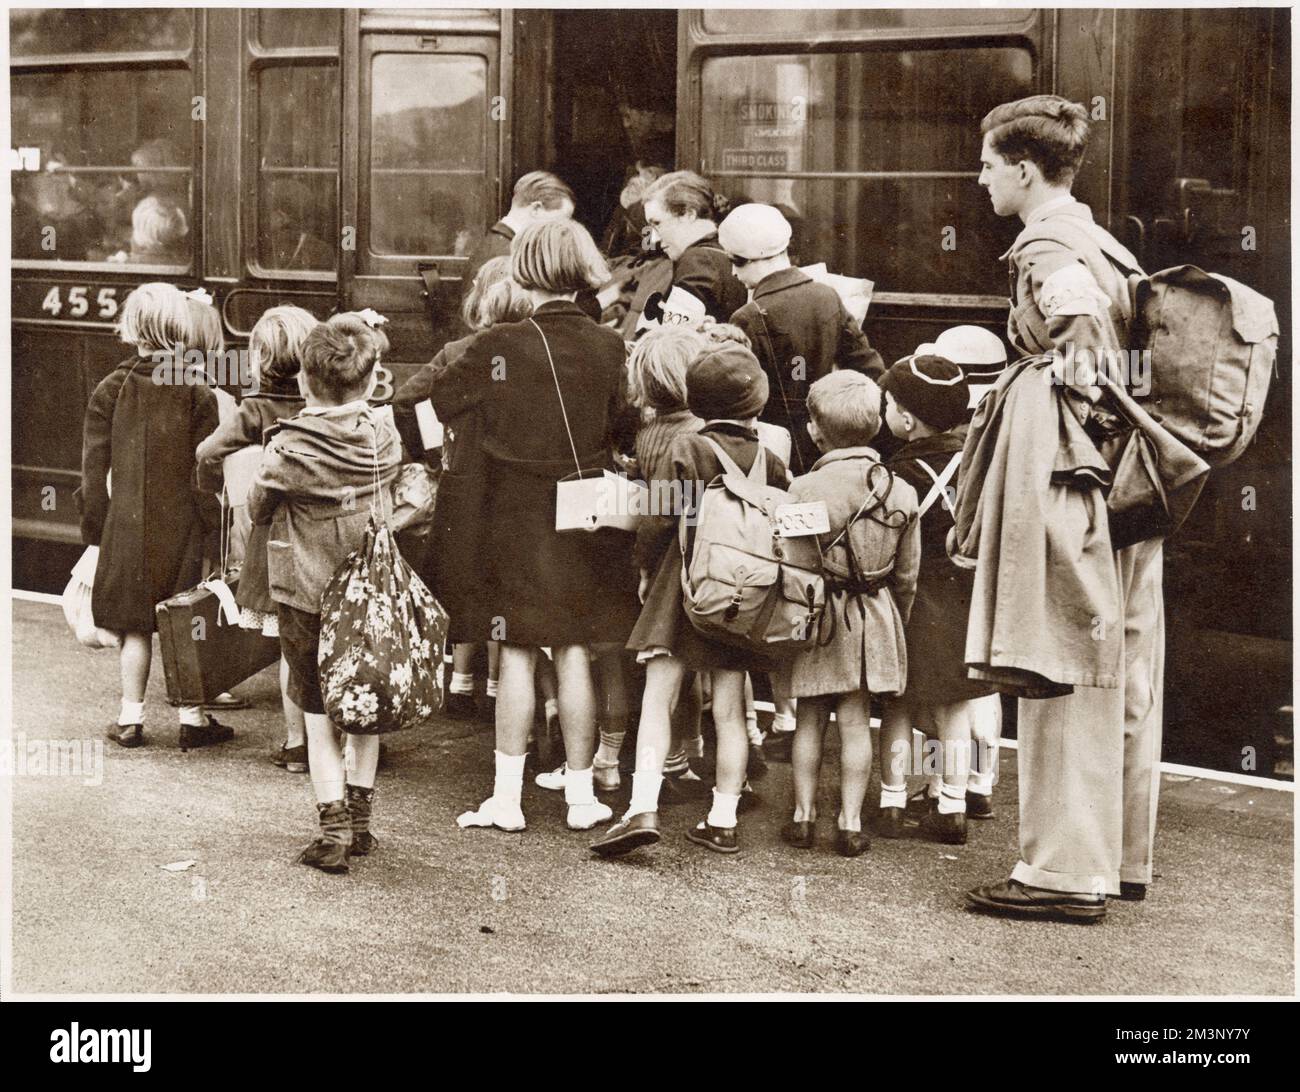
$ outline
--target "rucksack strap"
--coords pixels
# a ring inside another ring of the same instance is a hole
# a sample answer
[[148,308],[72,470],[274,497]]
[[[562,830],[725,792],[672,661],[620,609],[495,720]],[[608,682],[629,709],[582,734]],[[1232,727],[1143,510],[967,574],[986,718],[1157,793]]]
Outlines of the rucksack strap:
[[700,436],[712,448],[723,468],[724,474],[738,476],[747,479],[760,485],[766,484],[766,467],[765,450],[761,442],[758,446],[756,457],[748,474],[741,470],[738,465],[716,441],[707,436]]
[[945,490],[952,479],[961,461],[962,451],[954,454],[941,473],[936,473],[930,465],[921,459],[915,460],[931,478],[933,483],[931,488],[918,507],[918,519],[924,516],[939,497],[943,497],[945,507],[955,516],[952,502]]

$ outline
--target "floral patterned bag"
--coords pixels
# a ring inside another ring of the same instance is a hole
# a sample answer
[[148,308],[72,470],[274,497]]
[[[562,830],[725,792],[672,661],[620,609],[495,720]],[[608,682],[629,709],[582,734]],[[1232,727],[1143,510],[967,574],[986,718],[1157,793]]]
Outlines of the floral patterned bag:
[[449,617],[397,550],[391,529],[372,513],[362,545],[340,566],[322,595],[319,658],[321,691],[327,713],[338,727],[352,734],[380,734],[418,725],[440,710],[443,704],[442,653]]

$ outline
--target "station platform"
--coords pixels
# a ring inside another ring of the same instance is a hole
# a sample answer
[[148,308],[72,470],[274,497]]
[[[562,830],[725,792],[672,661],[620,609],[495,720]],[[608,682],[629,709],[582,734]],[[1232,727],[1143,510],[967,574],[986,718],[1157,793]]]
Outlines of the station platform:
[[[1156,850],[1156,879],[1144,903],[1111,902],[1105,922],[1090,926],[986,918],[965,911],[961,895],[973,885],[1003,878],[1017,858],[1016,754],[1004,749],[992,822],[973,822],[966,847],[878,840],[857,860],[833,854],[834,768],[826,770],[818,848],[795,851],[778,838],[790,794],[790,767],[776,764],[756,786],[761,806],[741,819],[742,853],[730,859],[693,846],[682,836],[701,816],[692,805],[662,810],[663,842],[617,861],[595,860],[586,849],[592,835],[566,830],[562,797],[525,782],[523,834],[457,829],[455,816],[491,791],[493,735],[486,725],[450,720],[387,737],[373,826],[382,848],[340,877],[292,863],[316,821],[308,778],[276,769],[268,758],[284,737],[274,669],[236,688],[254,707],[221,715],[238,733],[232,744],[183,754],[176,747],[176,714],[165,702],[160,660],[155,656],[146,712],[146,747],[126,752],[105,741],[96,767],[71,777],[23,769],[14,751],[12,989],[17,995],[125,993],[712,993],[843,992],[859,994],[1293,995],[1293,794],[1285,784],[1239,783],[1184,772],[1164,776]],[[16,600],[12,611],[14,738],[35,756],[45,741],[85,741],[88,756],[116,714],[119,695],[117,653],[79,647],[55,604]],[[606,800],[619,812],[631,785]]]

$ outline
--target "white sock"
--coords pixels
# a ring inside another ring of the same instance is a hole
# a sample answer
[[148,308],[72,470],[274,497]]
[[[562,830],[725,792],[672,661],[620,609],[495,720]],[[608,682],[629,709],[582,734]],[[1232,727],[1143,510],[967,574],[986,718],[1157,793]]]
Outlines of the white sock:
[[941,775],[935,774],[927,775],[927,783],[926,788],[927,796],[931,799],[938,799],[941,793]]
[[726,829],[735,828],[737,824],[736,811],[740,798],[739,794],[729,794],[721,793],[715,788],[713,792],[713,803],[707,818],[708,825]]
[[660,774],[639,771],[633,773],[633,784],[629,808],[625,814],[629,816],[642,813],[653,813],[658,811],[658,797],[663,778]]
[[180,706],[179,711],[179,723],[185,726],[198,727],[207,726],[208,718],[200,706]]
[[523,777],[526,755],[514,756],[495,751],[495,776],[493,796],[503,801],[518,805],[521,801]]
[[120,707],[118,725],[123,726],[139,724],[143,724],[145,702],[129,702],[123,698]]
[[991,774],[986,776],[972,773],[969,780],[967,789],[968,793],[986,797],[991,796],[992,790],[992,779]]
[[606,767],[618,765],[622,744],[625,737],[625,731],[615,732],[600,730],[600,742],[595,757],[595,764]]
[[965,791],[943,781],[938,799],[938,814],[964,814],[966,810],[965,797]]
[[566,771],[564,792],[566,804],[571,807],[596,803],[593,781],[593,768],[589,767],[585,770],[578,770],[568,766]]
[[474,690],[474,676],[470,673],[459,673],[453,671],[450,682],[450,692],[453,694],[473,694]]
[[548,723],[553,719],[558,717],[558,704],[556,699],[546,699],[544,702],[544,712],[545,718]]
[[750,745],[761,746],[763,738],[762,734],[758,726],[756,712],[749,712],[746,716],[746,732]]
[[773,719],[771,729],[773,733],[782,733],[793,732],[796,726],[795,719],[793,715],[781,713],[776,713]]
[[490,698],[496,698],[498,690],[498,679],[489,677],[486,683],[486,696]]
[[880,808],[905,808],[907,803],[907,790],[905,782],[901,787],[888,786],[882,783],[880,802]]

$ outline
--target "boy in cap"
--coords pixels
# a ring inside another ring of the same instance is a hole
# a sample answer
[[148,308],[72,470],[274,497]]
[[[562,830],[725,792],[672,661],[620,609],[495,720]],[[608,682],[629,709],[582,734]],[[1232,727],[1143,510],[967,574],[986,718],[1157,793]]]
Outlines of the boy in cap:
[[777,208],[764,204],[743,204],[731,212],[719,227],[719,243],[731,257],[736,278],[751,291],[751,300],[735,312],[730,320],[749,336],[771,386],[772,396],[762,420],[788,428],[794,440],[790,466],[795,474],[808,473],[820,455],[807,433],[808,414],[806,401],[810,385],[837,368],[878,376],[884,372],[883,360],[848,314],[835,290],[817,283],[791,263],[788,251],[792,226]]
[[[754,426],[768,399],[768,381],[753,353],[733,341],[708,345],[686,369],[687,408],[705,423],[700,431],[680,433],[672,439],[668,452],[671,480],[680,485],[681,511],[647,515],[638,530],[637,557],[641,572],[642,610],[627,645],[647,667],[631,801],[627,813],[590,847],[601,856],[617,856],[659,840],[657,811],[672,710],[686,670],[711,673],[713,718],[717,735],[716,781],[711,811],[686,837],[693,842],[720,853],[737,853],[736,812],[746,777],[748,753],[744,692],[746,672],[770,670],[773,665],[759,654],[708,640],[695,629],[684,611],[682,596],[683,558],[678,531],[680,519],[691,519],[708,483],[724,472],[719,449],[747,474],[761,450]],[[782,460],[768,452],[765,457],[767,485],[785,488],[790,478]]]
[[[878,833],[889,838],[902,837],[913,728],[938,737],[943,758],[937,796],[927,795],[920,835],[949,845],[966,843],[967,786],[977,699],[998,702],[990,687],[968,679],[963,656],[974,574],[951,563],[945,542],[953,523],[953,497],[969,413],[970,389],[960,366],[937,355],[913,355],[896,362],[879,382],[885,394],[885,421],[892,433],[905,443],[885,465],[917,491],[921,542],[921,560],[914,604],[906,628],[908,675],[906,692],[888,700],[881,728],[881,800]],[[977,808],[982,818],[988,809],[985,797]]]

